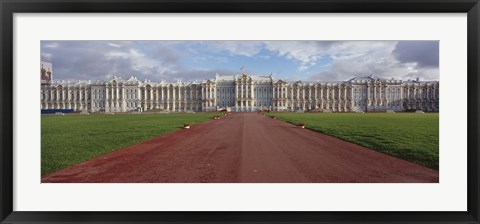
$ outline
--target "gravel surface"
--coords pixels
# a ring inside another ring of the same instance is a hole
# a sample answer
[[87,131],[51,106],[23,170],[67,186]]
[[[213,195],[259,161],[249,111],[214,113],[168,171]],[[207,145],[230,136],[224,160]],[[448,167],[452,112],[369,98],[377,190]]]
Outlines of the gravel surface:
[[367,183],[431,182],[435,183],[439,181],[439,172],[434,170],[332,137],[308,129],[304,129],[257,113],[233,113],[227,116],[222,116],[220,120],[212,120],[179,131],[118,150],[72,166],[42,177],[42,182],[64,182],[131,183],[135,182],[152,183],[165,183],[169,182],[180,183],[337,183],[341,182],[352,183],[360,182]]

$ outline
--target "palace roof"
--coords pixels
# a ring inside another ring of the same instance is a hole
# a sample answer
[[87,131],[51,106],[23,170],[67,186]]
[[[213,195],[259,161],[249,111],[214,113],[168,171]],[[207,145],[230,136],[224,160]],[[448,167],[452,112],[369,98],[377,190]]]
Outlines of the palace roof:
[[131,76],[126,80],[118,76],[113,76],[113,78],[107,81],[95,80],[97,81],[83,80],[78,80],[77,82],[63,81],[53,81],[52,85],[70,86],[75,87],[75,86],[98,85],[112,85],[116,84],[137,85],[149,85],[153,86],[174,85],[174,86],[181,85],[188,85],[204,83],[216,83],[217,81],[234,82],[237,80],[251,80],[259,83],[270,82],[277,84],[280,82],[295,85],[303,85],[307,86],[320,84],[321,85],[359,84],[375,82],[379,82],[387,84],[421,85],[429,85],[438,84],[438,81],[421,81],[418,79],[404,81],[397,79],[388,79],[377,77],[373,77],[372,75],[364,76],[357,76],[345,81],[327,81],[313,80],[303,81],[301,80],[289,82],[285,79],[277,79],[270,75],[227,75],[219,75],[218,72],[213,79],[208,79],[204,80],[200,83],[196,81],[192,82],[182,82],[181,80],[177,80],[177,82],[167,82],[163,80],[160,82],[154,82],[146,79],[143,81],[138,80],[136,76]]

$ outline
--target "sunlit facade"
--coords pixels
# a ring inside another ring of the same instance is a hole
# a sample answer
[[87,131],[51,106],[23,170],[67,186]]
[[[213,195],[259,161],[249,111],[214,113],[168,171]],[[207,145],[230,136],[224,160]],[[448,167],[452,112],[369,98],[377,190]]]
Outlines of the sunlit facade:
[[148,80],[141,81],[134,77],[123,79],[116,76],[107,81],[79,81],[74,83],[53,81],[49,84],[42,84],[41,89],[41,109],[71,109],[75,111],[92,112],[105,112],[109,113],[141,111],[148,112],[180,112],[229,110],[227,111],[257,111],[261,110],[284,111],[360,112],[412,111],[417,110],[437,112],[439,108],[439,81],[432,81],[383,79],[370,76],[356,77],[346,81],[325,82],[319,81],[304,81],[288,82],[287,80],[277,79],[270,75],[264,76],[241,74],[243,75],[223,76],[217,74],[214,78],[200,82],[182,82],[168,83],[163,81],[159,83],[152,82]]

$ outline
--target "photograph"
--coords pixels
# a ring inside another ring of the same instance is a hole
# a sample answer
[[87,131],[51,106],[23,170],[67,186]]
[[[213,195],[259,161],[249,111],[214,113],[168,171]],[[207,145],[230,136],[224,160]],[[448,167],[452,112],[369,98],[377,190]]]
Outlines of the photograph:
[[41,183],[439,183],[439,41],[429,41],[304,41],[215,40],[207,41],[130,40],[124,41],[87,40],[77,41],[55,41],[43,40],[41,44]]
[[237,223],[442,223],[480,223],[479,134],[479,42],[480,0],[410,1],[382,0],[311,1],[275,0],[259,1],[159,0],[145,1],[121,0],[104,1],[28,0],[20,1],[0,0],[2,14],[1,105],[0,223]]

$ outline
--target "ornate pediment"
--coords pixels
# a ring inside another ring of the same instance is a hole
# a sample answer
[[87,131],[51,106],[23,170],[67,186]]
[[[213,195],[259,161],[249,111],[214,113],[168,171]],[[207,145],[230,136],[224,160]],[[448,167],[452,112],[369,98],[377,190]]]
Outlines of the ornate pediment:
[[247,75],[243,74],[241,78],[242,81],[246,81],[247,79]]

